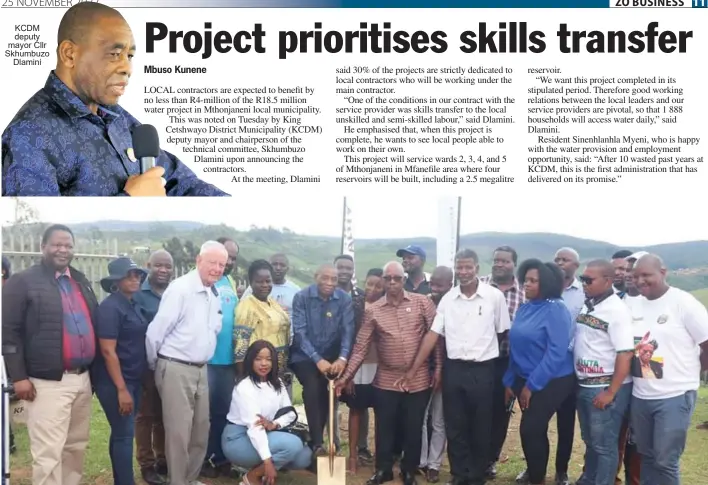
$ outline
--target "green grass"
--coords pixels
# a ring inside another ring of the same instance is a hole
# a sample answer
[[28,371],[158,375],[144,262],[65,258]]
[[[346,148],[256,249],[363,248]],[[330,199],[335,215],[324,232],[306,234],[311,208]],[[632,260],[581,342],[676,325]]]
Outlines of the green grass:
[[[682,480],[683,485],[705,485],[706,481],[704,467],[708,449],[708,431],[695,430],[695,425],[708,420],[708,389],[704,388],[699,391],[699,397],[688,439],[688,443],[681,462]],[[112,483],[110,463],[107,454],[110,430],[98,402],[94,400],[94,409],[90,440],[85,463],[83,484],[106,485]],[[525,466],[518,436],[518,412],[512,420],[504,452],[509,458],[507,462],[500,465],[498,478],[493,483],[497,485],[512,485],[515,477]],[[20,425],[16,430],[17,451],[12,457],[12,474],[11,478],[13,485],[31,485],[31,461],[26,430]],[[278,484],[307,485],[316,485],[316,480],[314,476],[301,472],[279,475]],[[581,473],[583,448],[579,431],[576,431],[574,451],[570,469],[571,479],[575,479]],[[371,468],[362,468],[356,476],[348,476],[347,483],[354,485],[363,485],[372,472]],[[206,483],[217,485],[235,485],[235,481],[223,479],[211,480],[203,479]],[[551,434],[552,452],[549,469],[551,473],[555,446],[555,429],[553,423],[549,434]],[[294,391],[294,400],[297,405],[301,400],[301,388],[297,385]],[[339,423],[342,428],[342,440],[346,438],[346,417]],[[441,484],[448,478],[445,462]],[[423,480],[419,478],[419,483],[424,484]],[[369,440],[374,438],[372,432]],[[138,483],[143,484],[138,478]]]
[[702,289],[696,290],[692,292],[693,295],[706,306],[708,307],[708,288],[704,288]]

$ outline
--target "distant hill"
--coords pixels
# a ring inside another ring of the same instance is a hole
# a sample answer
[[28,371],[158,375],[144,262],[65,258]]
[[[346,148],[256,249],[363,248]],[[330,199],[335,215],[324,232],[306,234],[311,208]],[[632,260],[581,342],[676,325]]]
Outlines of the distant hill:
[[[168,240],[177,237],[184,241],[191,241],[197,246],[206,240],[226,236],[234,238],[241,245],[240,273],[244,275],[248,264],[255,259],[270,257],[273,253],[280,252],[287,254],[291,262],[291,277],[302,284],[310,283],[315,270],[320,264],[331,261],[340,251],[340,238],[303,235],[286,230],[253,227],[248,231],[238,231],[226,225],[211,226],[191,221],[135,222],[111,220],[71,225],[78,238],[104,248],[106,239],[117,239],[119,253],[131,253],[135,248],[155,250]],[[521,260],[531,257],[550,261],[557,249],[566,246],[576,249],[584,261],[596,258],[609,258],[619,247],[606,242],[552,233],[529,233],[521,234],[487,232],[461,235],[460,247],[473,248],[480,256],[481,274],[490,272],[492,253],[497,246],[506,245],[515,247]],[[708,288],[708,241],[693,241],[644,247],[631,247],[625,249],[655,252],[661,256],[672,273],[670,277],[672,283],[687,290]],[[379,267],[391,260],[397,259],[395,254],[398,249],[412,243],[422,245],[429,255],[426,270],[431,271],[436,261],[435,239],[422,237],[402,239],[359,239],[355,241],[357,274],[364,275],[370,268]],[[4,248],[6,239],[18,228],[8,227],[3,230]],[[41,225],[36,225],[35,232],[40,230]]]

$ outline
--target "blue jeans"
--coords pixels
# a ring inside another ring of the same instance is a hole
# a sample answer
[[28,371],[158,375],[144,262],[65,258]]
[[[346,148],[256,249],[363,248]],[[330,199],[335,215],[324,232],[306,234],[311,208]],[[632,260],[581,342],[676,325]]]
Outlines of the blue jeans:
[[[274,466],[277,471],[284,468],[290,470],[300,470],[307,469],[312,461],[312,451],[308,446],[304,445],[301,439],[294,435],[283,431],[272,431],[267,433],[268,440]],[[247,433],[247,427],[228,423],[224,430],[222,438],[222,447],[225,455],[230,462],[239,467],[250,469],[258,465],[262,462]]]
[[140,381],[132,382],[126,380],[126,386],[133,400],[133,411],[131,415],[124,416],[119,413],[118,392],[112,381],[108,382],[103,381],[95,383],[95,393],[103,409],[111,429],[109,441],[109,452],[115,485],[135,485],[133,470],[133,443],[135,432],[135,418],[137,414],[142,390]]
[[673,398],[653,400],[645,400],[633,397],[630,416],[634,442],[641,457],[641,464],[640,481],[642,485],[680,485],[679,461],[685,447],[688,431],[695,406],[697,395],[697,391],[690,391]]
[[632,383],[623,385],[616,394],[613,402],[603,410],[599,409],[593,405],[593,399],[607,388],[603,387],[579,387],[577,398],[577,410],[582,438],[586,446],[584,472],[577,485],[614,485],[618,467],[619,454],[617,445],[623,421],[628,412],[632,393]]
[[222,450],[221,438],[226,422],[226,418],[230,408],[235,382],[236,374],[235,365],[208,365],[207,371],[208,376],[210,414],[210,427],[209,438],[206,456],[206,460],[210,462],[212,466],[219,466],[228,462]]

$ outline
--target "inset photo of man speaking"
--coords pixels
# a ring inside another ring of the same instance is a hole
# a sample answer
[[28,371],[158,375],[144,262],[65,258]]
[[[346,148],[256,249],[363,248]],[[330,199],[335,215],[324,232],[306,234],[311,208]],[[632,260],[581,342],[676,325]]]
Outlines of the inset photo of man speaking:
[[2,134],[2,196],[230,196],[217,187],[199,179],[191,169],[172,154],[160,149],[157,131],[149,125],[143,125],[117,103],[129,85],[136,46],[130,26],[118,11],[101,3],[81,2],[68,9],[60,22],[57,35],[57,67],[50,73],[43,88],[36,92],[19,110]]

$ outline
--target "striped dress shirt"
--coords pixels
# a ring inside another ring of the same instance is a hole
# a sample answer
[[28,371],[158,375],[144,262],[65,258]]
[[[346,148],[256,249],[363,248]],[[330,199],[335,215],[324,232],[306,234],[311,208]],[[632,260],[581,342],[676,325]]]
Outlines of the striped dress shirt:
[[[510,320],[512,324],[515,317],[516,313],[521,305],[526,302],[525,291],[524,293],[523,287],[515,277],[513,285],[505,290],[501,290],[493,280],[491,275],[483,277],[479,278],[481,282],[486,283],[502,291],[506,300],[508,307]],[[509,357],[509,344],[508,333],[499,339],[499,357]]]
[[[430,299],[425,296],[404,291],[403,301],[397,306],[392,305],[385,297],[367,307],[365,311],[364,323],[358,334],[348,366],[343,376],[344,381],[351,379],[364,361],[371,344],[376,345],[378,360],[377,373],[372,385],[382,390],[399,391],[395,384],[410,368],[416,357],[422,340],[432,325],[436,312],[435,306]],[[419,367],[414,377],[408,384],[410,393],[420,392],[429,388],[431,376],[427,364]],[[437,371],[442,368],[442,344],[435,347],[435,366]]]

